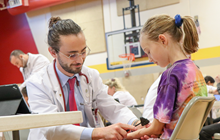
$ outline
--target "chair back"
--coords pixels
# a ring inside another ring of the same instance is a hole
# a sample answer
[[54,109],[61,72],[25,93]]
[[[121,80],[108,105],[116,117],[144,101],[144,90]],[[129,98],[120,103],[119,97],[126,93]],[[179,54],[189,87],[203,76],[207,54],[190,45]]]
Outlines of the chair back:
[[136,107],[132,106],[131,107],[127,107],[133,112],[133,114],[138,118],[142,117],[142,112],[141,114],[140,109],[139,111]]
[[196,96],[191,99],[184,109],[181,115],[173,132],[171,136],[170,140],[174,140],[178,139],[183,140],[198,140],[199,136],[199,132],[200,132],[203,126],[212,107],[215,100],[215,98],[213,97],[206,97]]

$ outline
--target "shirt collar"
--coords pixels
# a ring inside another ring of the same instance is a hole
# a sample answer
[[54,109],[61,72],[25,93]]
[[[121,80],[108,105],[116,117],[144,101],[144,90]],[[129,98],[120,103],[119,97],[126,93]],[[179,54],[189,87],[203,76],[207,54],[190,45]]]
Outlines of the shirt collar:
[[76,77],[77,81],[80,82],[79,74],[77,73],[78,74],[73,74],[75,75],[71,77],[67,76],[60,71],[57,67],[56,63],[55,62],[55,67],[59,78],[60,80],[60,84],[61,82],[62,87],[66,84],[68,80],[74,78],[72,77]]
[[27,62],[26,67],[29,67],[30,63],[30,53],[27,53],[28,57],[28,58]]
[[26,67],[21,67],[23,70],[28,67],[31,67],[29,66],[30,64],[30,53],[27,53],[28,57],[27,64],[26,62]]

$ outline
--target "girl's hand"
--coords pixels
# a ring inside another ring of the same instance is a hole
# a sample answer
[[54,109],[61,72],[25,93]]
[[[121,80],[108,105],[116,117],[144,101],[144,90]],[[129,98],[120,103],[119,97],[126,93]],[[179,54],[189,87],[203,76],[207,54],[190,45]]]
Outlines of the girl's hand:
[[[141,138],[140,130],[141,131],[146,128],[141,128],[143,129],[139,129],[133,132],[127,134],[127,138],[125,139],[137,139]],[[144,135],[143,134],[143,136],[144,136]]]
[[[153,135],[147,136],[149,135],[145,135],[139,139],[144,140],[146,140],[150,138],[159,138],[160,135]],[[147,128],[151,126],[151,123],[150,123],[146,125],[145,124],[145,128]]]
[[151,135],[150,137],[146,135],[144,135],[144,137],[139,138],[142,140],[148,140],[150,138],[159,138],[159,135]]
[[152,123],[148,123],[148,124],[143,126],[140,124],[137,126],[136,127],[137,129],[148,128],[151,124]]
[[[138,130],[143,128],[147,128],[152,124],[150,123],[144,126],[141,125],[141,124],[136,127]],[[144,136],[139,139],[141,139],[145,140],[146,138],[146,140],[150,138],[150,136],[146,135],[144,135]],[[157,137],[153,135],[154,139],[156,137],[157,139]],[[133,135],[133,134],[132,133],[132,135]]]
[[150,127],[151,123],[147,123],[149,124],[145,125],[145,129],[146,128]]
[[149,124],[144,127],[145,128],[139,129],[133,132],[128,134],[127,137],[127,139],[146,139],[150,137],[158,137],[158,134],[159,136],[162,132],[165,124],[160,122],[156,119],[154,119],[152,123],[153,124]]
[[145,135],[147,130],[146,128],[142,128],[142,129],[137,130],[128,134],[127,133],[127,138],[125,139],[137,139],[146,140],[150,138],[158,138],[158,136],[156,135],[150,135],[152,136]]

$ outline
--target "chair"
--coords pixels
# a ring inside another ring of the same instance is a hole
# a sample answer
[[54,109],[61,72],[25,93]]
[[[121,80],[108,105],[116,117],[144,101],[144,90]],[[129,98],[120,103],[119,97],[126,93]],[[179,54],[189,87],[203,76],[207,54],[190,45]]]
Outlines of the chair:
[[134,105],[127,107],[132,111],[134,115],[138,118],[142,117],[142,112],[137,108],[142,107],[144,106],[142,105]]
[[215,98],[213,97],[204,97],[196,96],[191,99],[184,109],[173,132],[171,136],[170,140],[177,140],[175,139],[182,140],[198,140],[199,136],[199,134],[203,126],[212,107],[215,100]]
[[220,140],[220,133],[215,133],[214,136],[214,140]]

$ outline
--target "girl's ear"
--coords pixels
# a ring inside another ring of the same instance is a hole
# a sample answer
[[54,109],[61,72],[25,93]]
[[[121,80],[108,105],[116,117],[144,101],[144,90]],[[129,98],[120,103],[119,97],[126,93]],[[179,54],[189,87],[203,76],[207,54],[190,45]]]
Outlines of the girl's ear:
[[49,47],[48,50],[53,57],[54,58],[58,57],[56,55],[56,54],[55,50],[51,47]]
[[160,42],[164,45],[167,45],[168,43],[167,37],[163,34],[161,34],[158,36],[159,42]]

